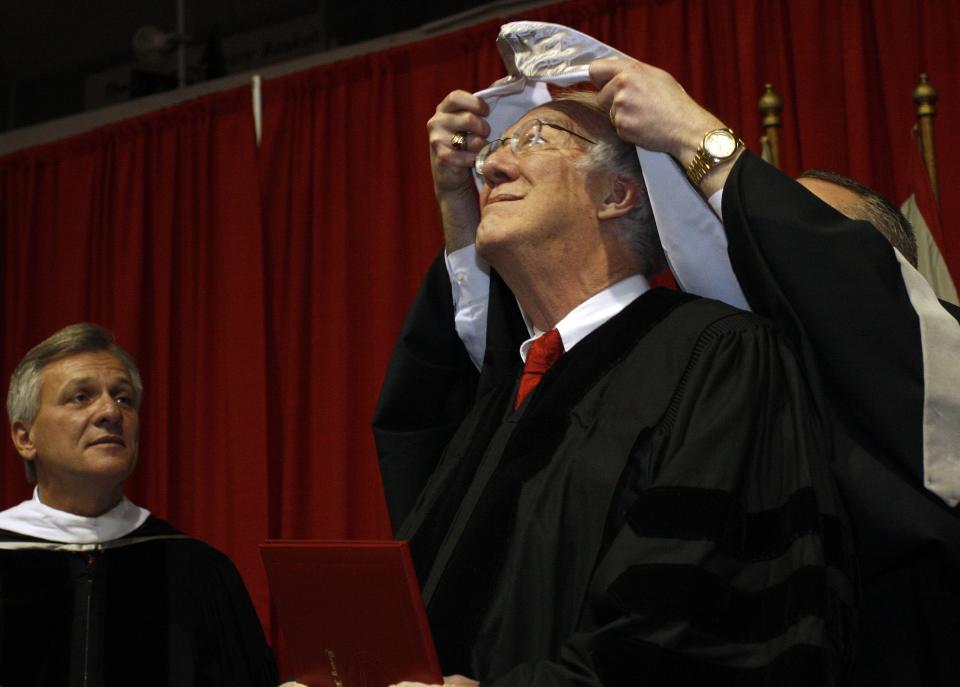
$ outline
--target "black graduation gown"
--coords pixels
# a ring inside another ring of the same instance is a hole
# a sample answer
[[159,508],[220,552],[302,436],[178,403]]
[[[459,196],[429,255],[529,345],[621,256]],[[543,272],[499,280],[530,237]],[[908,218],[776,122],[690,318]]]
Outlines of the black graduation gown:
[[0,684],[4,687],[91,687],[133,685],[140,687],[262,687],[278,685],[277,668],[242,580],[230,560],[215,549],[172,528],[167,522],[151,516],[142,526],[125,537],[99,545],[62,545],[0,530]]
[[[807,379],[822,388],[836,422],[837,451],[834,468],[852,518],[857,539],[863,579],[863,613],[854,685],[960,685],[960,514],[923,487],[922,415],[924,374],[919,324],[890,245],[871,224],[847,219],[790,178],[746,152],[733,168],[723,193],[723,216],[732,265],[753,310],[768,317],[801,349]],[[958,320],[958,309],[943,304]]]
[[791,354],[766,323],[724,305],[660,289],[646,293],[563,356],[516,413],[511,403],[519,367],[515,350],[488,348],[477,400],[458,430],[397,537],[409,538],[443,671],[468,674],[489,685],[837,684],[844,672],[854,614],[848,534],[827,466],[825,441]]

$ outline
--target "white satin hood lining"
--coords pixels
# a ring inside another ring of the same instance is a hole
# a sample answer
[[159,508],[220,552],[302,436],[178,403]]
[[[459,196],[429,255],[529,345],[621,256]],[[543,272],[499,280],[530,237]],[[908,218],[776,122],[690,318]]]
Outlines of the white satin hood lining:
[[909,298],[918,316],[920,330],[924,372],[923,438],[923,469],[925,486],[953,508],[960,503],[960,393],[960,368],[956,363],[956,354],[960,347],[960,324],[940,304],[928,281],[894,248]]

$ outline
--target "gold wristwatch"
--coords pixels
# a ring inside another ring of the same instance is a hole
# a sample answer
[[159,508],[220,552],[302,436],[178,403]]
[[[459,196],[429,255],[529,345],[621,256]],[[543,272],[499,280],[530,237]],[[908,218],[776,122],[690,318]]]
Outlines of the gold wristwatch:
[[695,186],[699,185],[706,174],[712,169],[731,158],[743,144],[742,140],[738,139],[732,130],[728,128],[721,128],[709,131],[705,134],[695,156],[686,171],[688,177]]

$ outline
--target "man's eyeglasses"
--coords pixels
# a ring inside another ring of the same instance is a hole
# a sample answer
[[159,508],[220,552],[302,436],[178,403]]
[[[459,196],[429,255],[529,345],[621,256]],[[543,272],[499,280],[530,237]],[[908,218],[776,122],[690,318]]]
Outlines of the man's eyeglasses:
[[595,145],[595,142],[567,128],[539,119],[534,119],[526,122],[515,130],[512,136],[506,138],[496,139],[487,143],[478,153],[474,165],[474,171],[479,176],[483,177],[483,168],[485,160],[503,145],[509,143],[511,151],[518,157],[535,151],[556,148],[541,136],[543,127],[549,127],[569,134]]

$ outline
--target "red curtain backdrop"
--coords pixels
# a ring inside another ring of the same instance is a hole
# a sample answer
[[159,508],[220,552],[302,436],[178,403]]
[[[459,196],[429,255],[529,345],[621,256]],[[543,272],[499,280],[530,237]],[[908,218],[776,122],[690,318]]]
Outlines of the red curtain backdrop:
[[[960,144],[960,46],[960,5],[934,0],[647,0],[576,0],[489,22],[434,39],[305,71],[263,84],[263,142],[256,146],[248,89],[223,92],[70,139],[0,158],[0,311],[3,378],[30,346],[68,323],[90,319],[111,328],[140,363],[146,383],[141,464],[127,491],[133,500],[228,553],[238,565],[274,641],[268,592],[256,545],[266,538],[389,537],[369,423],[392,343],[424,268],[441,244],[429,173],[425,123],[439,100],[452,89],[478,90],[505,74],[494,41],[499,23],[508,19],[536,19],[566,24],[672,72],[689,92],[740,133],[756,152],[761,131],[756,103],[767,81],[783,96],[782,163],[788,174],[817,166],[851,174],[899,202],[908,193],[914,107],[910,95],[922,71],[940,91],[937,129],[944,229],[943,253],[956,279],[960,276],[960,158],[947,154]],[[16,453],[5,443],[0,462],[0,508],[30,496]]]

